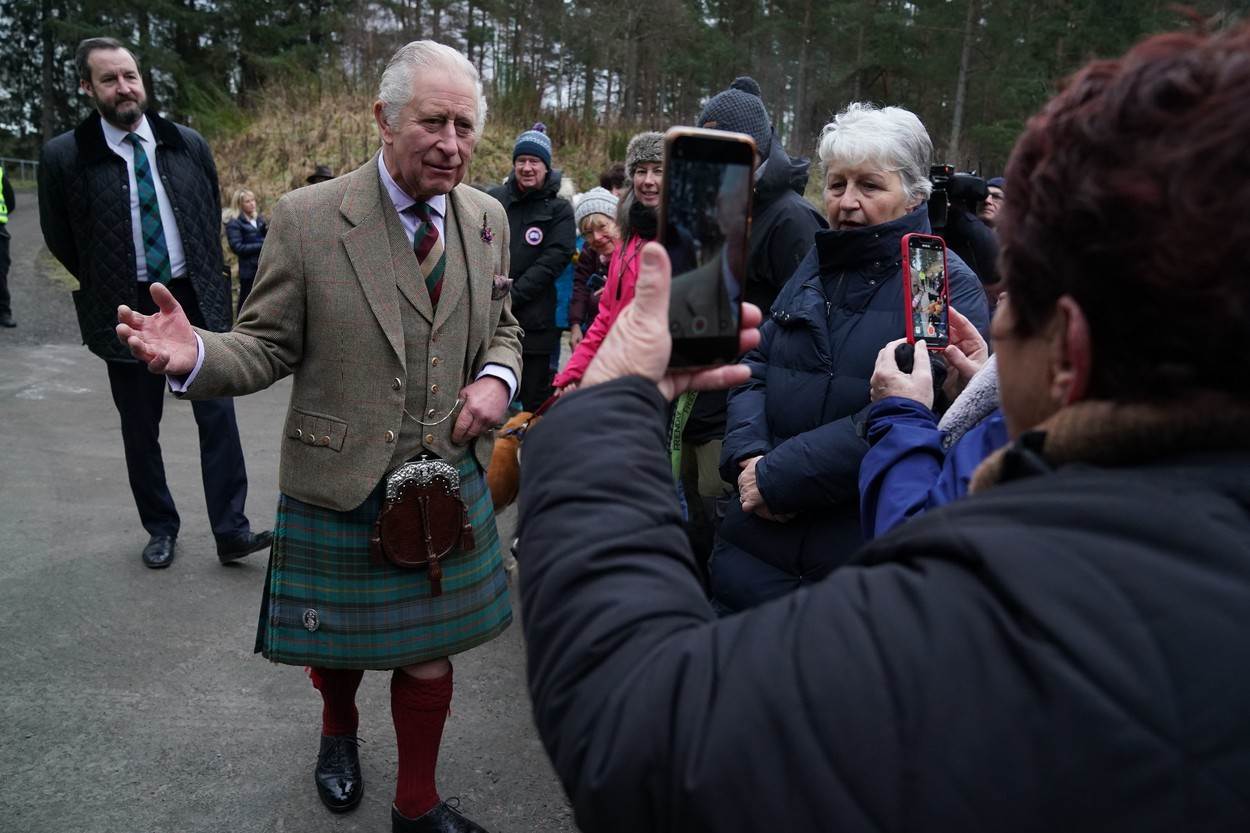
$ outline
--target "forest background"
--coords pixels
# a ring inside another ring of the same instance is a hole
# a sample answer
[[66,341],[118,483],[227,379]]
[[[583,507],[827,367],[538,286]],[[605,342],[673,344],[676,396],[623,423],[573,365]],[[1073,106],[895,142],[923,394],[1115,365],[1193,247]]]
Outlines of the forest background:
[[[693,123],[704,101],[742,73],[757,79],[778,134],[792,154],[811,156],[821,126],[840,108],[854,99],[901,105],[918,113],[932,135],[939,159],[989,176],[1000,172],[1027,117],[1037,110],[1065,76],[1092,57],[1116,55],[1146,34],[1187,25],[1177,5],[1159,0],[517,0],[0,0],[0,35],[7,57],[0,65],[0,155],[35,159],[41,142],[73,126],[90,111],[72,68],[74,47],[84,36],[111,35],[131,44],[140,60],[151,107],[204,133],[217,157],[224,192],[246,183],[266,202],[301,183],[316,162],[347,171],[371,157],[379,142],[369,111],[381,70],[397,45],[424,36],[461,48],[482,72],[490,109],[486,135],[474,158],[471,181],[498,181],[508,172],[514,135],[542,120],[555,143],[556,163],[586,189],[609,160],[622,160],[628,136],[641,129]],[[1250,0],[1192,0],[1185,6],[1216,28],[1250,15]]]

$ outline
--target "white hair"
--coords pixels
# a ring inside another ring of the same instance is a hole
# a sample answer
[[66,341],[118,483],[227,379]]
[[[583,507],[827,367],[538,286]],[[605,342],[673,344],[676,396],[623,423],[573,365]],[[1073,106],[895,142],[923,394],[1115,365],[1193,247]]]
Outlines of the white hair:
[[904,191],[909,199],[928,199],[932,191],[932,184],[928,177],[933,151],[932,142],[924,126],[915,114],[905,109],[894,106],[879,108],[869,103],[853,102],[841,111],[821,130],[818,154],[826,172],[833,163],[840,166],[857,166],[869,163],[900,174]]
[[461,74],[472,82],[476,96],[476,110],[475,133],[480,139],[483,132],[487,114],[487,104],[477,69],[463,54],[449,46],[428,40],[409,42],[397,50],[388,63],[380,80],[378,98],[383,102],[383,116],[387,124],[393,124],[402,109],[412,100],[413,92],[412,76],[420,69],[430,67]]

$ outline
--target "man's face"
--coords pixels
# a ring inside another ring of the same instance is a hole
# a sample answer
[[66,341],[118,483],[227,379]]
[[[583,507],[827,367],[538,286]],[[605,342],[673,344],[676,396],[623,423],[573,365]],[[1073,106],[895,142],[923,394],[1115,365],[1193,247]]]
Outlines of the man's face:
[[413,96],[390,123],[386,122],[381,101],[375,102],[374,113],[381,132],[383,144],[383,161],[395,182],[413,199],[425,200],[436,195],[449,193],[465,176],[477,139],[476,90],[472,81],[460,73],[436,67],[425,67],[413,73]]
[[997,216],[1003,205],[1005,197],[1003,189],[996,186],[990,186],[986,200],[980,206],[978,210],[978,217],[989,226],[993,226]]
[[146,106],[146,94],[136,62],[126,49],[96,49],[89,54],[87,62],[92,80],[80,82],[80,89],[91,98],[97,110],[106,121],[122,130],[131,130],[140,120]]
[[636,165],[632,178],[632,183],[638,202],[647,207],[657,207],[660,201],[660,191],[663,180],[663,165],[659,162],[643,162]]
[[524,192],[540,187],[545,181],[548,171],[547,167],[541,159],[536,156],[521,154],[514,161],[515,181],[520,191]]

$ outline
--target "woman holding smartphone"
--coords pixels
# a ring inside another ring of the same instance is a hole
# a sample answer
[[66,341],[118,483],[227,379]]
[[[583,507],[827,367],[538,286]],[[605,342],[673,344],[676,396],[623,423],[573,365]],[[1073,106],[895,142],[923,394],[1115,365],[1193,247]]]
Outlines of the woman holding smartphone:
[[617,223],[623,244],[614,247],[608,267],[607,280],[599,301],[599,310],[590,328],[577,346],[567,366],[553,381],[554,388],[561,392],[577,385],[618,314],[632,300],[637,279],[639,250],[645,242],[655,239],[658,229],[658,207],[660,202],[663,178],[664,136],[657,132],[643,132],[631,138],[626,151],[626,170],[629,181],[628,189],[620,200],[617,212]]
[[[844,560],[862,543],[858,508],[858,470],[867,447],[859,432],[859,415],[869,404],[869,381],[881,346],[908,333],[903,300],[901,242],[906,233],[931,233],[926,202],[932,188],[927,176],[933,153],[931,140],[918,117],[905,109],[853,103],[822,130],[819,151],[825,179],[824,204],[830,230],[818,232],[811,250],[777,297],[763,329],[760,347],[743,358],[753,374],[750,382],[729,394],[727,428],[721,459],[721,476],[738,486],[719,531],[710,566],[711,594],[725,612],[745,609],[820,579]],[[983,334],[989,325],[985,295],[975,274],[953,253],[948,254],[950,301]]]

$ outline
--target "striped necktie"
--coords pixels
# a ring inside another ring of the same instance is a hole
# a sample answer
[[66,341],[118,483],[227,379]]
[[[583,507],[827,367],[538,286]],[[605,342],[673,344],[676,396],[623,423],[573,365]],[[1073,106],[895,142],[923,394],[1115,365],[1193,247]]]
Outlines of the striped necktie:
[[442,287],[446,261],[444,246],[437,229],[431,220],[430,211],[427,203],[418,201],[406,210],[413,212],[419,221],[414,236],[413,247],[433,306],[437,306]]
[[163,229],[155,186],[148,157],[138,136],[132,132],[124,138],[133,146],[133,162],[138,194],[141,226],[148,280],[154,282],[167,283],[172,279],[170,259]]

